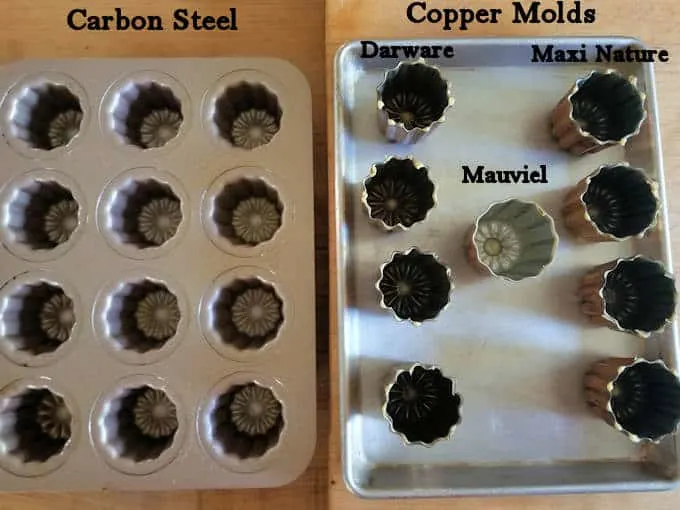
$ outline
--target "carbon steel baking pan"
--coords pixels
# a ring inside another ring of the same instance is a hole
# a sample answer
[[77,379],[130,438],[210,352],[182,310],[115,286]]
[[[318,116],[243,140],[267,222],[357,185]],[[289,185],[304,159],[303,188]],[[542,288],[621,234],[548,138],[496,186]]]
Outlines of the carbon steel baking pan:
[[315,341],[311,97],[305,78],[291,64],[275,59],[201,58],[193,59],[109,59],[22,61],[0,68],[2,99],[0,267],[0,491],[121,489],[136,490],[265,487],[287,484],[304,471],[315,447]]
[[[676,324],[644,341],[632,335],[590,325],[580,311],[577,291],[579,279],[589,268],[618,257],[640,254],[663,261],[672,270],[653,70],[651,64],[602,64],[593,62],[595,44],[611,44],[618,49],[640,43],[627,38],[545,39],[489,39],[375,41],[381,44],[454,45],[455,58],[430,60],[450,82],[456,102],[437,129],[413,145],[390,144],[384,137],[377,120],[376,90],[389,70],[398,65],[397,59],[361,58],[361,42],[351,42],[340,49],[335,59],[335,155],[339,365],[343,471],[347,487],[359,496],[374,498],[665,490],[675,486],[678,479],[678,440],[670,437],[657,446],[637,446],[587,411],[581,380],[591,362],[611,356],[640,356],[664,360],[672,369],[678,370],[678,336]],[[565,229],[560,213],[565,192],[601,164],[621,161],[644,169],[660,183],[661,213],[659,228],[643,239],[588,244],[575,241]],[[594,70],[613,68],[636,78],[647,99],[648,118],[639,134],[624,147],[620,145],[579,158],[559,149],[550,132],[550,112],[576,80]],[[538,203],[555,219],[560,241],[553,263],[538,277],[515,282],[481,276],[466,262],[463,246],[465,235],[475,218],[491,203],[512,197]],[[437,366],[454,378],[463,402],[462,420],[451,439],[429,447],[405,445],[381,415],[386,386],[396,369],[407,369],[414,363]],[[381,267],[393,253],[414,247],[436,254],[451,269],[455,286],[449,306],[435,319],[416,327],[381,309],[376,285]],[[424,221],[403,232],[381,232],[370,221],[361,200],[363,182],[373,165],[391,157],[412,157],[427,167],[436,188],[437,202]],[[547,183],[491,184],[463,183],[462,165],[484,165],[487,170],[537,168],[547,164]],[[532,63],[532,43],[578,50],[585,43],[590,63],[549,64]]]

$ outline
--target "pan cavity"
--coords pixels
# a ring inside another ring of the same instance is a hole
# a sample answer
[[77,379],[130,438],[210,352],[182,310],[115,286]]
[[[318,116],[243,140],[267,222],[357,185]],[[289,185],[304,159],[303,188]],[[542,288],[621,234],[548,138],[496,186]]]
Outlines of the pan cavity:
[[79,134],[83,117],[83,110],[80,99],[66,85],[44,82],[26,88],[18,95],[10,115],[10,125],[12,134],[32,148],[48,151],[69,145],[72,140]]
[[2,289],[0,315],[1,340],[4,344],[1,349],[9,358],[18,362],[25,357],[33,358],[56,351],[71,339],[76,320],[74,301],[61,287],[53,283],[37,279],[33,281],[27,281],[20,285],[13,286],[9,285]]
[[257,277],[251,278],[240,278],[221,288],[210,306],[210,326],[215,336],[225,345],[230,346],[240,351],[260,349],[277,337],[284,320],[283,307],[283,302],[273,285]]
[[110,224],[117,241],[124,245],[130,245],[141,250],[163,246],[175,236],[183,219],[183,214],[181,200],[169,185],[154,179],[150,178],[141,180],[130,179],[125,182],[116,190],[109,210]]
[[243,81],[242,82],[226,87],[216,100],[213,120],[220,136],[235,147],[247,150],[252,150],[270,143],[280,129],[283,113],[277,96],[262,84]]
[[283,405],[272,389],[253,382],[243,384],[234,385],[221,394],[213,401],[211,411],[208,415],[208,440],[213,448],[220,450],[222,455],[233,456],[240,460],[259,459],[278,444],[285,425]]
[[176,138],[181,128],[184,118],[181,101],[169,86],[161,84],[155,81],[129,83],[118,92],[113,109],[113,128],[119,139],[125,143],[142,149],[161,148]]
[[47,386],[47,381],[38,380],[32,382],[20,381],[2,391],[2,409],[0,416],[0,462],[4,468],[21,476],[34,476],[43,475],[55,469],[63,462],[72,442],[74,434],[74,410],[64,396]]
[[95,436],[99,447],[113,466],[125,472],[140,474],[154,472],[171,460],[172,450],[176,449],[180,425],[178,405],[174,398],[164,389],[151,384],[140,383],[119,388],[100,405],[100,413],[97,417]]
[[277,190],[261,179],[242,178],[234,182],[226,184],[215,198],[212,211],[212,218],[216,225],[219,235],[227,239],[233,246],[254,247],[271,240],[281,227],[284,207]]
[[27,182],[23,182],[14,189],[9,198],[9,205],[4,211],[4,222],[9,234],[9,242],[21,245],[32,251],[49,251],[69,242],[80,223],[80,206],[72,191],[54,180],[35,179]]
[[126,350],[141,354],[161,349],[176,336],[182,315],[178,298],[165,284],[149,279],[141,279],[124,283],[112,294],[108,297],[104,313],[105,333],[107,339],[117,351]]

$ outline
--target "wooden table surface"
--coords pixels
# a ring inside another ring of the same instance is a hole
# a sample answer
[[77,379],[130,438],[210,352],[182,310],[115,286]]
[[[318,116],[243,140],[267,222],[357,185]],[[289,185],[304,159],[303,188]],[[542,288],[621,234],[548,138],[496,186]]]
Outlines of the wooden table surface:
[[[676,31],[680,18],[680,5],[674,0],[658,0],[646,3],[639,9],[637,0],[588,0],[580,2],[583,6],[597,9],[597,23],[589,25],[528,25],[511,23],[510,0],[495,0],[456,2],[449,0],[429,0],[428,7],[503,8],[504,14],[499,24],[481,24],[463,32],[455,31],[445,32],[438,26],[409,23],[405,17],[406,7],[413,0],[326,0],[326,60],[327,76],[332,77],[333,58],[338,47],[346,41],[360,39],[438,37],[597,35],[601,36],[620,35],[637,37],[650,46],[670,50],[671,62],[656,66],[657,90],[661,124],[668,196],[673,200],[680,195],[680,145],[677,140],[680,133],[680,32]],[[680,492],[645,494],[624,494],[489,498],[469,498],[438,500],[365,501],[353,497],[344,487],[340,462],[338,409],[335,404],[331,407],[330,473],[329,505],[333,510],[348,509],[357,510],[456,509],[475,510],[479,509],[512,510],[526,509],[577,510],[586,509],[613,510],[618,508],[668,510],[680,507]],[[331,306],[330,374],[332,402],[337,403],[337,352],[336,317]],[[672,232],[674,238],[675,268],[678,275],[680,248],[680,200],[670,203]],[[332,84],[330,78],[327,82],[328,147],[329,165],[332,173],[333,155],[333,139]],[[335,295],[334,274],[331,270],[330,296]],[[330,197],[334,197],[332,176],[329,180]],[[332,225],[335,207],[329,207]],[[542,1],[543,6],[555,5],[553,1]],[[331,249],[331,268],[335,263]],[[330,247],[334,245],[331,231]]]
[[[112,57],[269,56],[289,59],[305,73],[313,91],[317,236],[318,328],[318,437],[316,453],[309,469],[295,483],[280,489],[262,490],[138,493],[97,493],[0,495],[0,510],[85,510],[89,509],[162,510],[318,510],[327,508],[328,409],[328,335],[327,312],[328,304],[326,168],[324,82],[324,0],[195,0],[179,2],[172,0],[4,0],[0,3],[0,61],[45,57]],[[86,7],[91,14],[110,15],[117,6],[129,14],[162,15],[167,22],[175,8],[197,9],[204,15],[222,15],[232,6],[237,8],[239,30],[227,32],[75,32],[67,29],[66,12],[77,7]]]

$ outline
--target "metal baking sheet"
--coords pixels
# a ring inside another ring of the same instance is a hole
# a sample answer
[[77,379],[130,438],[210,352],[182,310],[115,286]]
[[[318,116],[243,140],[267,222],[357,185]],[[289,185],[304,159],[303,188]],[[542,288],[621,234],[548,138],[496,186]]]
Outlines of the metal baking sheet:
[[[264,58],[185,58],[181,59],[87,59],[14,62],[0,68],[3,142],[0,146],[0,175],[2,211],[0,265],[0,490],[150,490],[267,487],[288,484],[304,471],[313,455],[316,433],[313,199],[311,94],[304,76],[287,61]],[[68,340],[49,353],[13,349],[12,297],[41,280],[63,288],[75,304],[75,325]],[[220,338],[226,290],[234,281],[259,279],[272,287],[281,301],[280,328],[262,348],[243,349]],[[38,250],[18,241],[16,212],[24,196],[55,182],[71,190],[79,205],[79,224],[70,239],[52,250]],[[234,450],[254,446],[219,432],[227,405],[222,397],[232,388],[253,382],[271,389],[281,404],[283,422],[277,422],[278,439],[251,449],[265,454],[241,459]],[[38,385],[63,396],[71,410],[71,438],[44,460],[24,457],[14,395]],[[165,285],[177,298],[181,317],[174,336],[141,353],[133,336],[118,329],[131,308],[120,296],[139,292],[149,282]],[[262,85],[269,91],[268,106],[281,108],[280,128],[269,143],[249,150],[227,140],[217,127],[224,118],[233,91],[245,84],[250,97],[262,97]],[[49,85],[68,89],[78,99],[83,115],[78,133],[69,144],[48,151],[32,147],[23,129]],[[279,200],[281,225],[271,239],[256,246],[236,243],[216,222],[228,206],[248,195],[245,182],[256,183]],[[133,198],[142,200],[154,181],[154,190],[170,188],[180,202],[183,216],[176,234],[160,247],[144,247],[126,240],[130,222],[125,215]],[[134,446],[129,415],[120,412],[134,389],[146,386],[163,390],[175,404],[178,426],[170,443],[152,448]],[[134,132],[133,112],[179,104],[183,119],[175,137],[162,147],[143,149],[133,143],[126,126]]]
[[[661,198],[665,197],[652,65],[646,64],[531,64],[531,44],[549,44],[578,50],[584,43],[591,58],[596,44],[638,45],[636,40],[621,38],[511,39],[376,41],[380,44],[453,44],[457,56],[433,61],[451,83],[456,103],[444,123],[428,137],[411,146],[388,144],[377,127],[376,88],[397,59],[360,59],[360,41],[341,47],[335,61],[335,151],[339,365],[343,471],[348,489],[363,497],[411,497],[662,490],[676,486],[678,478],[678,439],[671,438],[654,447],[639,447],[588,412],[582,394],[582,376],[590,363],[603,357],[637,355],[663,359],[673,368],[678,369],[678,337],[676,324],[648,340],[590,325],[581,313],[576,295],[578,280],[588,268],[618,257],[640,253],[663,261],[672,269],[665,202],[659,228],[645,239],[619,243],[579,244],[565,231],[559,212],[565,191],[601,164],[624,161],[645,169],[661,183]],[[558,149],[550,135],[549,113],[578,77],[592,70],[612,67],[637,76],[646,95],[649,118],[640,134],[623,147],[612,148],[579,158]],[[513,283],[480,275],[466,262],[462,245],[466,230],[489,203],[510,197],[536,201],[555,218],[560,240],[555,260],[539,278]],[[380,414],[384,388],[395,368],[406,368],[415,362],[438,365],[454,378],[463,400],[462,421],[452,439],[429,447],[404,445]],[[454,287],[450,306],[435,320],[418,327],[397,320],[380,306],[376,285],[380,267],[393,253],[413,246],[436,253],[452,270]],[[437,188],[437,204],[425,221],[402,233],[382,233],[369,221],[360,199],[362,183],[372,165],[392,155],[413,157],[428,167]],[[463,184],[461,165],[497,170],[547,165],[548,184]]]

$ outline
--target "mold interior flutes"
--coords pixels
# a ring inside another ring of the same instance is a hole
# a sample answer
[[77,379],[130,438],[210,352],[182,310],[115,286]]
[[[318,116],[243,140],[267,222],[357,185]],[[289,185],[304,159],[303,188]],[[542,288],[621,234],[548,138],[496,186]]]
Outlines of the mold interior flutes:
[[623,240],[633,236],[641,237],[655,226],[660,205],[657,183],[646,176],[645,171],[622,164],[604,165],[582,180],[566,194],[562,211],[566,227],[576,236],[591,242]]
[[625,358],[610,358],[594,363],[588,370],[584,379],[586,401],[593,412],[610,425],[623,432],[634,442],[644,440],[657,442],[667,435],[677,432],[680,421],[680,379],[661,361],[648,361],[643,359]]

